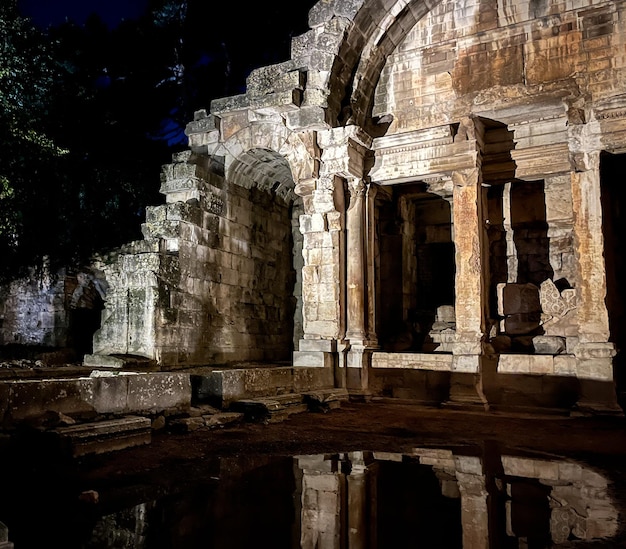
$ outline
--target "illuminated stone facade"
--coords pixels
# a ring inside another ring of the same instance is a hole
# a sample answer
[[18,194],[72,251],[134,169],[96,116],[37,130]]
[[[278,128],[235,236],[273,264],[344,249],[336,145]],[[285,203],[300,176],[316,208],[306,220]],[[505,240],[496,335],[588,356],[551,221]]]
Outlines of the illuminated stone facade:
[[357,397],[384,396],[487,407],[532,405],[616,410],[614,367],[620,367],[615,352],[623,342],[623,294],[618,282],[625,271],[618,236],[623,229],[623,175],[626,161],[626,2],[594,0],[332,0],[319,2],[309,13],[310,31],[292,40],[291,60],[252,72],[244,95],[215,100],[188,125],[189,150],[163,169],[162,188],[167,204],[149,209],[142,242],[131,244],[114,263],[100,265],[109,286],[102,327],[95,337],[93,363],[102,355],[131,354],[152,358],[165,368],[249,362],[286,362],[313,371]]

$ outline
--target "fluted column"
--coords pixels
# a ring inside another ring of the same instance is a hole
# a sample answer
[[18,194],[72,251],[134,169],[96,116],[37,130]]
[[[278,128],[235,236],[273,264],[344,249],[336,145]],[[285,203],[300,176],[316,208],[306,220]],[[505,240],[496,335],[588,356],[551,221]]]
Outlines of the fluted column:
[[347,328],[346,337],[352,344],[364,344],[366,339],[366,283],[365,232],[365,198],[367,187],[361,179],[356,178],[348,181],[350,200],[346,215],[347,237]]

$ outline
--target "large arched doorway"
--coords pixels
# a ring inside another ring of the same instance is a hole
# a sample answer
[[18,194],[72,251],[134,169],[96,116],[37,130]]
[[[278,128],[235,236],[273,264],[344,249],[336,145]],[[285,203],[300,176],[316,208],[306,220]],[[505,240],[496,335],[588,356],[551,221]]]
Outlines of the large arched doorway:
[[271,150],[256,148],[241,155],[231,164],[227,180],[239,190],[231,203],[233,269],[242,287],[241,302],[242,314],[238,316],[241,333],[245,334],[250,350],[252,360],[273,361],[286,361],[290,359],[296,342],[302,337],[302,286],[301,281],[302,259],[302,239],[298,222],[302,209],[301,199],[293,193],[294,183],[288,162],[279,154]]

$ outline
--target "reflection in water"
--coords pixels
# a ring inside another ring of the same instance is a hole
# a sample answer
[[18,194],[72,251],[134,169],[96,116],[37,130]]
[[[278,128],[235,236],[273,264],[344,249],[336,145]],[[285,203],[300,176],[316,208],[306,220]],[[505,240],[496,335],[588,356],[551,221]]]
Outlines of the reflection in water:
[[[117,488],[119,507],[107,509],[115,498],[90,506],[93,515],[65,512],[66,522],[41,533],[18,522],[8,528],[17,549],[40,547],[41,539],[63,538],[65,548],[216,548],[225,549],[258,547],[316,549],[375,549],[409,547],[481,549],[560,547],[579,540],[605,539],[606,547],[615,547],[609,540],[618,534],[618,511],[609,493],[609,483],[605,477],[580,463],[503,454],[488,445],[484,448],[453,450],[416,447],[411,453],[355,452],[287,458],[266,457],[224,458],[213,464],[211,481],[194,482],[191,488],[168,489],[166,496],[142,487]],[[142,494],[133,503],[128,505],[128,494]],[[29,520],[37,520],[31,508]]]

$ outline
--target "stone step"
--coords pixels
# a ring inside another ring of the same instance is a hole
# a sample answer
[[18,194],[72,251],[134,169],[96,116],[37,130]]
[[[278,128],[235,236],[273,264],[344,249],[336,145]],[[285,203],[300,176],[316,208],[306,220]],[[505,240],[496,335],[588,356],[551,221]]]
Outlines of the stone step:
[[151,443],[151,422],[148,418],[136,416],[127,416],[122,418],[88,423],[84,423],[58,428],[51,431],[52,436],[56,438],[57,443],[64,454],[76,457],[92,454],[99,454]]
[[252,421],[259,421],[275,422],[285,420],[292,414],[310,411],[321,411],[326,412],[339,407],[342,401],[348,401],[348,392],[344,389],[327,388],[301,393],[295,393],[234,401],[230,406],[231,410],[243,413],[246,419]]
[[293,414],[307,411],[308,407],[302,394],[290,393],[268,397],[262,397],[251,399],[244,399],[232,402],[230,405],[230,409],[237,412],[242,412],[248,421],[265,421],[272,422],[281,421]]

